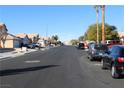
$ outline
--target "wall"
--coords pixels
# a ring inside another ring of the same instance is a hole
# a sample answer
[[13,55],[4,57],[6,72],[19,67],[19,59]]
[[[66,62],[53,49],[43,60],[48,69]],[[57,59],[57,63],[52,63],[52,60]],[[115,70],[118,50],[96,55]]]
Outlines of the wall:
[[5,44],[5,48],[13,48],[13,40],[6,40]]
[[[5,43],[5,48],[13,48],[13,40],[6,40]],[[2,41],[1,44],[2,48],[4,48],[3,45]]]

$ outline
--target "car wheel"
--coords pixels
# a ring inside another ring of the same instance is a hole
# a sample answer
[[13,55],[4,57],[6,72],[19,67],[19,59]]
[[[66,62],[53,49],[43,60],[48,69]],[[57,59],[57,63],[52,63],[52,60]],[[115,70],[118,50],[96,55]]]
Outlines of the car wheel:
[[93,61],[95,59],[91,56],[89,56],[90,61]]
[[107,67],[103,59],[101,59],[102,70],[103,69],[107,69]]
[[87,55],[88,60],[89,59],[89,55]]
[[119,78],[119,73],[118,73],[116,68],[114,64],[113,64],[111,68],[111,76],[114,78]]

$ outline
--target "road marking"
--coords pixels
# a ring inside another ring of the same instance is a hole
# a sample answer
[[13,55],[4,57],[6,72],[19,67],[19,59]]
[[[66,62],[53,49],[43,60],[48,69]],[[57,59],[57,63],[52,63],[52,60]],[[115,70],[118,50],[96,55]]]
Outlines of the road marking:
[[101,66],[101,64],[95,63],[97,64],[92,64],[95,66]]
[[29,60],[24,62],[27,63],[39,63],[41,61],[39,60],[32,60],[34,61]]

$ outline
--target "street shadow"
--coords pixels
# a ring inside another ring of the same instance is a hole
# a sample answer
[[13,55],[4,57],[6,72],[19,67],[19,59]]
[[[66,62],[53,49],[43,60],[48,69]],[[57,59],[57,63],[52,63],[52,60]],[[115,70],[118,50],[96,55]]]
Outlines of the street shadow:
[[14,69],[0,70],[0,76],[5,76],[12,75],[21,74],[25,72],[33,71],[47,69],[47,68],[56,67],[60,65],[47,65],[45,66],[29,67],[27,68]]

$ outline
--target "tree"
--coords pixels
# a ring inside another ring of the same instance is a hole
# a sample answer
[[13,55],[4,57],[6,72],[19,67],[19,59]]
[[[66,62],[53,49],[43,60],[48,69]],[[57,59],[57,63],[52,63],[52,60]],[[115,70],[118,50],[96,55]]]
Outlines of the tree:
[[51,38],[50,42],[53,44],[57,45],[59,37],[57,35],[53,35]]
[[76,39],[73,39],[70,41],[71,45],[76,45],[80,42]]
[[4,48],[5,47],[5,43],[7,35],[8,35],[7,32],[8,31],[5,24],[0,24],[0,47],[2,47],[1,44],[3,45]]
[[52,38],[52,39],[57,41],[59,39],[57,35],[53,35]]
[[[108,24],[105,24],[105,36],[106,40],[110,40],[117,39],[118,36],[117,29],[116,27]],[[96,35],[97,37],[96,31],[97,33],[96,28],[96,24],[91,24],[93,25],[90,25],[85,35],[85,39],[88,40],[92,40],[96,41],[97,40]],[[99,39],[101,42],[102,38],[102,24],[99,24]]]
[[80,36],[78,39],[79,41],[83,41],[84,40],[84,36]]
[[56,41],[59,39],[57,35],[55,35],[54,38]]

